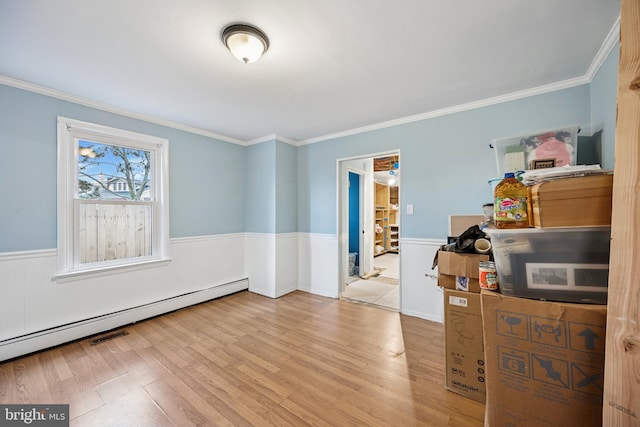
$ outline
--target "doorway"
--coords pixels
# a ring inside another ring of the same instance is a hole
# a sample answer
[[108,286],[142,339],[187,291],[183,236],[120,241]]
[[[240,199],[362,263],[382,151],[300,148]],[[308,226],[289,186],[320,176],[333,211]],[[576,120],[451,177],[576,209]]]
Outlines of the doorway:
[[354,159],[340,161],[340,193],[339,214],[341,272],[340,277],[340,297],[346,300],[396,311],[400,310],[400,209],[400,157],[398,151]]

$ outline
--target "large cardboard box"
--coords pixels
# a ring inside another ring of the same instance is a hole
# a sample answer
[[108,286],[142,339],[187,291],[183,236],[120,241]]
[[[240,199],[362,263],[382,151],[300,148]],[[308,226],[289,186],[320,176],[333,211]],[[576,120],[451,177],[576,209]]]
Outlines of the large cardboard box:
[[446,379],[445,386],[448,390],[480,402],[485,402],[485,377],[480,294],[456,291],[445,289],[444,293],[445,301],[445,340],[446,362]]
[[558,179],[548,181],[528,187],[529,197],[529,216],[531,225],[538,228],[551,227],[592,226],[602,226],[611,224],[613,174],[601,174],[596,175]]
[[604,377],[604,359],[606,316],[606,305],[576,304],[541,301],[509,296],[482,290],[482,314],[486,363],[487,392],[485,426],[535,427],[548,426],[601,426]]
[[438,285],[444,288],[479,293],[480,291],[479,280],[479,261],[489,261],[489,255],[468,254],[442,251],[438,251]]

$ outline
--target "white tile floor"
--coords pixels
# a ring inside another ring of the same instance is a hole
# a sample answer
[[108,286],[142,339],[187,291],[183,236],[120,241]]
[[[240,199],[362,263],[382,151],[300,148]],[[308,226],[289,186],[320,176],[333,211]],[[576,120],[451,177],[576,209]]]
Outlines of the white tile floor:
[[399,254],[393,253],[388,253],[374,258],[374,268],[379,268],[383,269],[380,275],[382,277],[399,280]]
[[399,310],[399,254],[388,253],[374,258],[374,268],[383,270],[379,276],[370,278],[366,280],[355,277],[353,281],[345,285],[342,298],[350,301],[369,304],[392,310]]

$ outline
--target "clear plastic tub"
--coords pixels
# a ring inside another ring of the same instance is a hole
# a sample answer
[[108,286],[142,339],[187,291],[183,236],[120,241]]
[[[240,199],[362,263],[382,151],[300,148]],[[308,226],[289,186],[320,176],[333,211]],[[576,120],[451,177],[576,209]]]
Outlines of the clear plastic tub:
[[569,127],[544,131],[526,135],[495,139],[491,141],[490,145],[495,152],[498,176],[503,176],[507,172],[514,172],[544,167],[575,165],[577,157],[577,135],[580,127],[576,125]]
[[607,298],[611,227],[573,227],[568,228],[538,229],[534,228],[520,229],[486,229],[485,231],[491,238],[494,258],[499,280],[499,288],[501,292],[508,295],[553,301],[606,304]]

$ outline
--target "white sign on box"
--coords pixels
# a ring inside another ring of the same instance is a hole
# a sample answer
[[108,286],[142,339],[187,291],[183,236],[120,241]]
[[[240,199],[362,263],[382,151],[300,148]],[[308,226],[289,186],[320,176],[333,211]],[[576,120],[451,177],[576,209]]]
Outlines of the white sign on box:
[[464,307],[468,307],[467,298],[460,297],[454,296],[449,296],[449,304],[455,306]]
[[456,290],[460,291],[464,291],[468,292],[469,290],[469,278],[467,277],[460,276],[456,276]]

